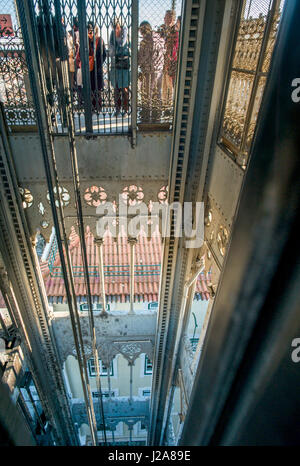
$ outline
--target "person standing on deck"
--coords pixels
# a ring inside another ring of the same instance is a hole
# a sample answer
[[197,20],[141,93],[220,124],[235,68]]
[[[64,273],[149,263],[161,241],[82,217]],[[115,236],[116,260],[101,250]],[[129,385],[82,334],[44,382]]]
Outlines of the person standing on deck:
[[127,31],[126,27],[121,25],[119,18],[115,18],[113,25],[113,29],[110,36],[109,45],[109,54],[111,58],[111,64],[109,74],[109,78],[114,91],[115,111],[114,116],[119,115],[122,109],[124,114],[127,114],[129,110],[129,95],[130,73],[130,67],[129,46],[127,36]]

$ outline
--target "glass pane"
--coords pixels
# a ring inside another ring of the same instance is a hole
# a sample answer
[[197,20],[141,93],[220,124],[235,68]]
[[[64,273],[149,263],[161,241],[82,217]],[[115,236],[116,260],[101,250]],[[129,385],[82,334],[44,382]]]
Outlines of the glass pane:
[[240,72],[232,71],[225,110],[223,125],[223,134],[238,150],[241,145],[246,117],[253,84],[254,78],[255,76]]
[[245,150],[247,153],[250,149],[251,143],[253,138],[257,120],[258,115],[260,108],[261,102],[263,95],[266,81],[266,77],[260,77],[259,82],[256,93],[253,107],[249,124],[245,146]]
[[278,29],[281,16],[282,12],[283,2],[281,2],[279,10],[275,13],[268,42],[262,67],[262,72],[266,73],[268,72],[275,43],[277,36]]
[[271,2],[268,0],[257,0],[249,1],[249,0],[244,3],[243,17],[240,24],[235,50],[233,63],[233,67],[240,70],[255,71],[258,63],[259,57],[264,35],[267,18],[267,16]]

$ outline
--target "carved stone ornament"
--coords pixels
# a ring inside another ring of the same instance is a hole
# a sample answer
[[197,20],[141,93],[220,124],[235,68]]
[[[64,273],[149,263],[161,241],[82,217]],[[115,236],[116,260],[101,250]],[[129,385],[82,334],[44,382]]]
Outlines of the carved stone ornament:
[[103,362],[106,367],[110,366],[112,361],[117,354],[118,354],[118,350],[115,346],[103,339],[102,341],[97,341],[98,345],[98,353],[99,359]]
[[127,359],[130,364],[134,363],[134,362],[140,354],[144,353],[148,355],[149,359],[151,360],[153,356],[153,343],[149,340],[147,341],[125,342],[114,342],[114,345],[123,356]]
[[[92,347],[89,345],[84,345],[84,348],[85,356],[87,359],[91,357],[92,357],[93,353]],[[75,346],[74,346],[72,350],[72,355],[74,355],[77,359],[77,354]]]

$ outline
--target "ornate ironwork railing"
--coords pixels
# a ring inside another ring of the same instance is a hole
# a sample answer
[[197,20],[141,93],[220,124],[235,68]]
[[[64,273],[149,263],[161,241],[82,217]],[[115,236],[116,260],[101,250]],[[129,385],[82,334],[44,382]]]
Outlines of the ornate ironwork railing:
[[8,126],[25,126],[36,125],[35,113],[32,101],[26,60],[21,31],[18,23],[14,0],[0,0],[0,98],[5,107]]
[[[139,124],[165,124],[169,129],[173,115],[173,98],[175,83],[180,21],[176,21],[180,13],[181,1],[161,0],[154,3],[147,0],[32,0],[35,13],[35,27],[45,84],[47,101],[51,109],[52,133],[67,133],[65,107],[66,97],[63,85],[63,75],[62,60],[64,55],[67,60],[69,73],[69,81],[75,130],[76,134],[105,133],[128,133]],[[10,29],[1,25],[0,52],[0,83],[1,97],[4,103],[9,126],[27,126],[36,124],[32,101],[25,53],[14,0],[0,0],[0,14],[3,22],[11,21],[12,25]],[[140,29],[138,24],[145,24]]]
[[18,126],[24,124],[25,121],[27,125],[35,125],[35,111],[31,99],[30,86],[28,77],[25,53],[22,49],[18,49],[4,50],[0,48],[0,81],[2,100],[6,108],[6,115],[7,121],[10,126]]
[[277,34],[284,0],[244,0],[243,8],[233,55],[232,63],[224,106],[220,135],[220,141],[234,156],[240,165],[245,166],[252,141],[271,60]]
[[[36,27],[39,43],[39,48],[45,76],[48,103],[52,108],[52,131],[57,134],[66,132],[64,107],[65,97],[62,87],[62,75],[60,53],[64,46],[68,59],[70,87],[75,128],[77,133],[128,133],[133,123],[142,128],[144,124],[165,124],[170,127],[173,114],[173,103],[179,43],[181,1],[160,0],[154,3],[149,0],[140,0],[134,14],[138,14],[138,31],[132,31],[133,0],[87,0],[83,2],[76,0],[33,0],[36,16]],[[250,148],[275,42],[284,0],[245,0],[235,46],[225,100],[220,136],[220,140],[237,159],[239,164],[244,165]],[[0,24],[1,28],[0,47],[0,93],[5,106],[8,124],[12,126],[29,126],[35,124],[35,114],[31,96],[26,59],[20,30],[13,0],[0,0]],[[62,22],[61,26],[57,25],[55,5],[59,5]],[[12,23],[11,30],[5,26],[10,16]],[[137,53],[137,59],[134,70],[132,60]]]
[[[59,53],[59,42],[62,36],[68,57],[70,87],[75,128],[76,133],[123,133],[129,131],[132,107],[131,76],[131,0],[110,1],[98,0],[88,0],[82,3],[75,0],[59,0],[62,19],[61,31],[58,30],[54,0],[35,0],[35,8],[38,33],[40,37],[41,50],[45,64],[51,55],[56,58],[50,64],[50,69],[46,67],[46,76],[48,91],[52,96],[53,114],[53,124],[55,132],[64,132],[64,116],[63,107],[64,97],[61,90],[61,67]],[[52,41],[47,45],[46,40],[49,31],[52,36]]]

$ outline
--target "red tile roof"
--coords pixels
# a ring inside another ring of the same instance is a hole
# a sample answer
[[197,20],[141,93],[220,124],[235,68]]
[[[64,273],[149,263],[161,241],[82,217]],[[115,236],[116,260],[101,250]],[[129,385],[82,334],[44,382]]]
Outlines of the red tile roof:
[[[105,288],[108,301],[117,301],[124,302],[129,301],[130,294],[129,281],[130,248],[126,237],[121,237],[115,242],[112,236],[108,235],[104,237],[103,250],[103,256],[105,272],[110,274],[105,276]],[[161,261],[161,238],[157,235],[148,241],[146,237],[140,236],[135,248],[135,263],[136,271],[143,270],[139,265],[143,265],[144,269],[151,273],[135,275],[135,300],[139,302],[149,302],[158,301],[159,283],[159,268]],[[50,273],[48,260],[41,263],[42,274],[45,282],[46,290],[50,302],[60,302],[65,301],[65,292],[64,281],[61,275],[59,254],[57,250],[53,265],[54,269]],[[70,237],[70,252],[74,273],[75,290],[79,301],[86,301],[86,290],[83,273],[79,276],[78,271],[83,272],[80,239],[73,228]],[[98,263],[97,251],[93,236],[87,227],[86,236],[86,245],[90,277],[91,292],[94,302],[100,302],[101,286],[97,267]],[[207,287],[207,280],[202,273],[196,284],[196,299],[209,300],[209,293]],[[124,270],[127,275],[121,274],[119,270]],[[111,266],[126,266],[116,268]]]

